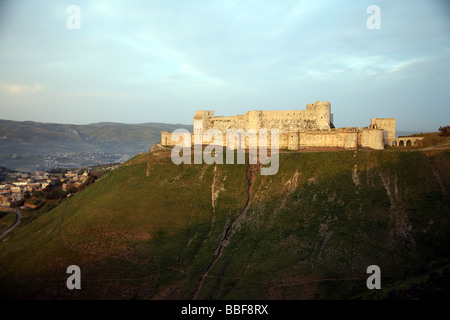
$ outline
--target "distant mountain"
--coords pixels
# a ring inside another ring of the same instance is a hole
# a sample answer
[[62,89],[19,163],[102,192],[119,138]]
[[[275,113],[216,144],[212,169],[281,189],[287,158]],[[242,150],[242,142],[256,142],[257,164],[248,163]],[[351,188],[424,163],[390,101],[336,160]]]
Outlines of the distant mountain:
[[108,122],[83,125],[47,123],[28,121],[20,121],[0,120],[0,165],[13,169],[28,171],[46,169],[54,167],[72,167],[94,165],[106,162],[122,162],[138,153],[148,151],[154,143],[160,142],[160,131],[172,131],[178,128],[183,128],[192,131],[192,126],[179,124],[150,123],[134,124],[112,123]]
[[14,173],[17,171],[9,169],[2,166],[0,166],[0,174],[7,173]]
[[16,172],[16,171],[0,166],[0,183],[6,180],[7,175],[8,173],[12,173]]

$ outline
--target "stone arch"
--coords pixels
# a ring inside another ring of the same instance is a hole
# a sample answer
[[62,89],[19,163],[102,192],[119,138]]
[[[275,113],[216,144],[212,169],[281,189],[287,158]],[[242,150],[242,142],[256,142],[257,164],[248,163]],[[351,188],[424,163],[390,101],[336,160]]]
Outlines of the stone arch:
[[412,144],[411,140],[407,140],[406,142],[406,146],[412,146]]
[[392,146],[396,146],[396,141],[394,141],[396,140],[392,141]]
[[400,140],[399,142],[399,146],[401,146],[401,147],[405,145],[404,140]]

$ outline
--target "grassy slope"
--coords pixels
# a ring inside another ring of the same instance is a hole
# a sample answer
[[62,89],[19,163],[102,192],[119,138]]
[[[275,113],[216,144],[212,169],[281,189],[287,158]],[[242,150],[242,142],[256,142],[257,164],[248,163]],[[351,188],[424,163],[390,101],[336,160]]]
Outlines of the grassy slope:
[[413,134],[412,137],[424,137],[422,144],[423,147],[441,147],[446,146],[447,148],[450,141],[450,137],[448,137],[440,136],[438,132],[430,132],[432,133]]
[[[428,270],[440,260],[439,269],[450,256],[449,232],[450,228],[448,200],[450,155],[449,151],[407,151],[386,150],[381,152],[369,151],[354,151],[281,154],[279,172],[273,176],[258,176],[254,185],[251,205],[222,255],[208,274],[198,295],[199,299],[260,298],[283,299],[375,297],[366,287],[366,267],[375,263],[382,268],[382,286],[390,289],[407,285],[420,268]],[[173,165],[169,157],[157,152],[138,155],[116,170],[108,173],[94,184],[48,213],[27,224],[20,225],[0,245],[0,294],[6,297],[35,298],[51,297],[68,298],[114,298],[121,299],[142,298],[165,299],[192,298],[201,275],[211,261],[228,225],[245,205],[247,183],[244,165],[218,165],[215,173],[212,165]],[[65,289],[66,267],[72,264],[80,265],[82,272],[82,290],[72,291]],[[213,214],[211,192],[212,182],[218,195]]]

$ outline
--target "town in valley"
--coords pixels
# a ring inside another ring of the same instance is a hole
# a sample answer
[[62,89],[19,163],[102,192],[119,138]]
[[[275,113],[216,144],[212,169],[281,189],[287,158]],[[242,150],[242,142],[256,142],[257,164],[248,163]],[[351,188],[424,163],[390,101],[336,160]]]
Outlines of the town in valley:
[[22,209],[35,209],[44,203],[38,199],[45,193],[53,193],[53,198],[58,198],[69,197],[84,187],[83,186],[96,180],[101,174],[107,170],[115,170],[119,165],[117,164],[102,165],[104,166],[91,167],[84,169],[55,169],[46,171],[22,172],[7,169],[2,167],[0,173],[0,211],[13,211],[13,209],[19,207]]

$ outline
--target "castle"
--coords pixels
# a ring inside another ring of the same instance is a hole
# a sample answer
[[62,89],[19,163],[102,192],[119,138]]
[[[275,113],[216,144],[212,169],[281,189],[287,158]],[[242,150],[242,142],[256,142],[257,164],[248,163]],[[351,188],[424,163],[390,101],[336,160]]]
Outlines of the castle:
[[[206,110],[196,112],[193,121],[193,135],[191,132],[191,140],[193,144],[198,142],[194,140],[194,136],[201,137],[202,144],[211,144],[212,142],[206,131],[210,129],[219,130],[223,136],[223,146],[227,146],[226,136],[227,130],[242,130],[246,132],[253,130],[267,129],[267,146],[270,146],[270,129],[279,129],[279,149],[300,150],[310,148],[321,148],[325,147],[349,149],[368,148],[377,150],[384,149],[385,145],[390,145],[396,138],[395,128],[396,124],[396,118],[372,118],[369,126],[361,128],[354,127],[334,128],[330,102],[322,102],[318,101],[306,105],[306,110],[274,111],[249,111],[243,115],[229,116],[215,116],[214,111]],[[166,132],[161,132],[161,144],[165,146],[174,146],[178,144],[179,138],[172,140],[172,133]],[[241,148],[249,148],[251,143],[247,137],[243,139],[236,139],[234,146]]]

